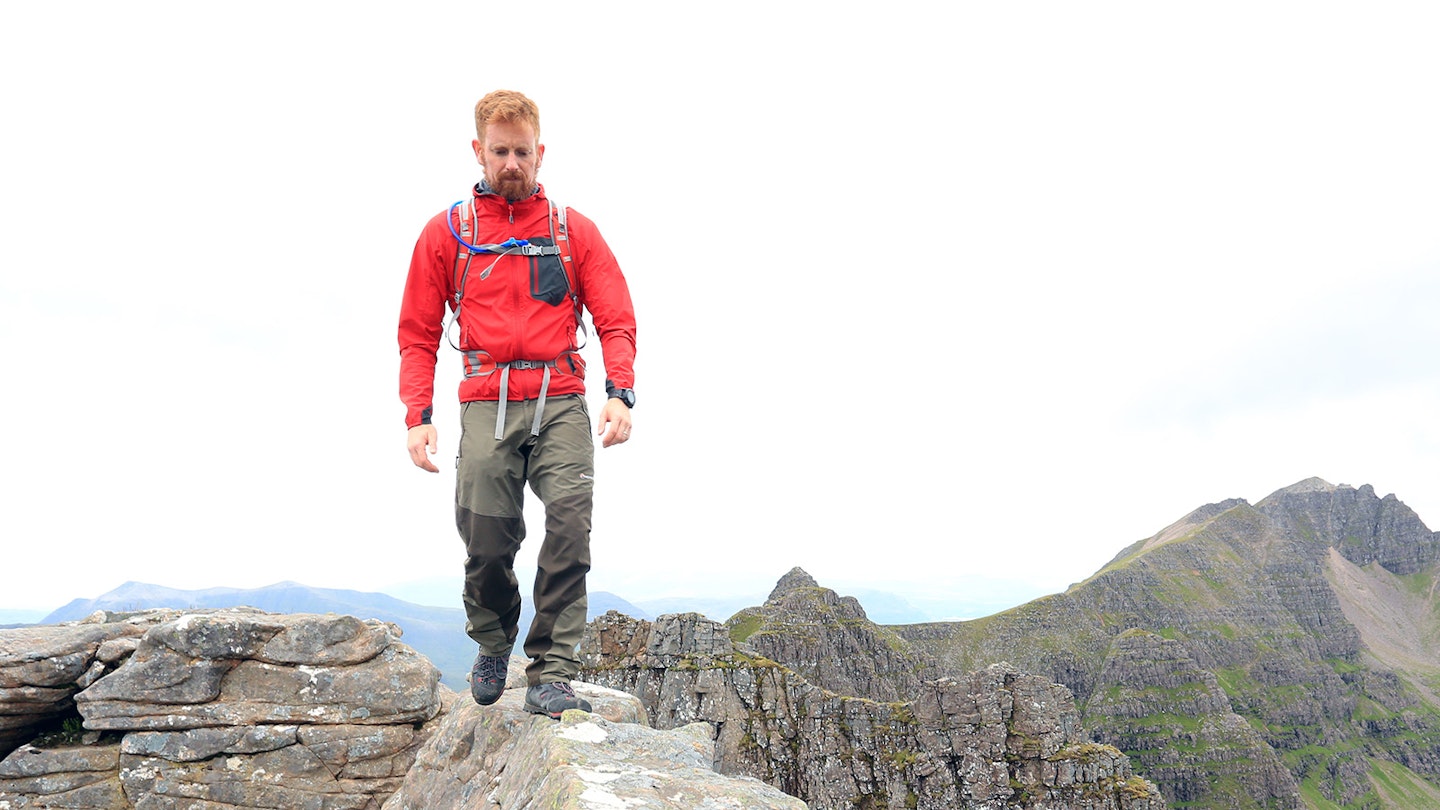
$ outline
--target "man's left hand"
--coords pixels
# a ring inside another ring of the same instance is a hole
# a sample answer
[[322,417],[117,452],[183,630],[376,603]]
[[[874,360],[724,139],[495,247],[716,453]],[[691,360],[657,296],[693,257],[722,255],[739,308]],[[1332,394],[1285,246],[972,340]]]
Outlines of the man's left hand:
[[602,446],[606,447],[627,442],[630,438],[632,422],[630,408],[618,398],[613,397],[608,399],[599,416],[597,434],[602,436]]

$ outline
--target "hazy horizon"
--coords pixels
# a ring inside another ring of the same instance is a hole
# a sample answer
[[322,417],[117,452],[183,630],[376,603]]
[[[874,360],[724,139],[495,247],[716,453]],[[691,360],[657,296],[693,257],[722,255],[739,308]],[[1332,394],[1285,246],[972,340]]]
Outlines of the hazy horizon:
[[[381,594],[422,606],[460,609],[460,576],[437,575],[426,579],[391,583],[376,589],[334,588],[284,578],[257,587],[240,587],[222,583],[182,584],[144,580],[125,580],[94,594],[73,594],[52,605],[22,606],[0,605],[0,624],[11,623],[4,620],[6,614],[25,614],[42,618],[75,601],[98,599],[131,583],[184,592],[227,590],[245,591],[258,590],[288,582],[319,589]],[[977,579],[972,583],[985,599],[962,598],[934,590],[918,594],[904,592],[909,583],[816,582],[842,596],[855,596],[868,611],[874,606],[866,603],[866,597],[886,596],[903,601],[930,621],[955,621],[974,618],[1029,601],[1045,594],[1027,594],[1022,586],[1012,583],[1010,588],[1002,587],[999,580],[988,582]],[[608,593],[643,609],[649,604],[675,600],[696,603],[736,604],[737,608],[763,604],[781,577],[789,571],[787,566],[766,582],[737,583],[732,589],[719,586],[705,592],[687,592],[670,589],[634,594],[604,586],[602,577],[593,578],[590,583],[591,593]],[[962,604],[1004,605],[976,615],[946,615],[943,611]],[[524,590],[532,580],[534,571],[521,568],[516,570]]]

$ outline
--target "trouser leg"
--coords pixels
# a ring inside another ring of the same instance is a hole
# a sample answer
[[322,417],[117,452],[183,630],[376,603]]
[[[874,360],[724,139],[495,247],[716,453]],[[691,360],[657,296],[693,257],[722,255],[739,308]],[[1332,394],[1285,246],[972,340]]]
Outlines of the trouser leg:
[[534,591],[535,615],[524,643],[524,651],[532,660],[526,670],[529,684],[570,680],[580,671],[576,651],[586,624],[588,604],[585,579],[591,564],[589,547],[593,501],[594,447],[588,414],[583,397],[575,396],[555,399],[546,405],[544,423],[530,458],[529,478],[532,488],[545,506],[546,534],[539,555]]
[[518,583],[512,567],[524,533],[524,525],[520,519],[495,518],[470,514],[457,514],[457,524],[466,542],[465,584],[462,598],[466,614],[466,632],[480,647],[485,655],[506,657],[511,654],[517,637],[521,605]]
[[516,640],[521,602],[513,565],[525,533],[522,507],[527,448],[524,444],[525,431],[508,431],[504,441],[494,440],[494,431],[497,403],[474,402],[462,404],[462,431],[457,470],[456,499],[456,527],[466,548],[465,579],[462,599],[466,614],[466,631],[486,656],[510,656]]

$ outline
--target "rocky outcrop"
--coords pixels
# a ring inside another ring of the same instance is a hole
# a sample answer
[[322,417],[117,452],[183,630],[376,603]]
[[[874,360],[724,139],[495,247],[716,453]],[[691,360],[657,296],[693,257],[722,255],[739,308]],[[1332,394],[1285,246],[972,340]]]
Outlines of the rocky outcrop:
[[[376,808],[400,786],[426,733],[422,724],[438,715],[441,704],[437,670],[425,659],[398,641],[399,629],[384,623],[334,615],[279,615],[238,609],[196,613],[164,609],[130,616],[100,614],[75,626],[29,628],[1,633],[8,655],[0,664],[14,671],[13,659],[28,659],[28,673],[51,668],[37,658],[52,649],[68,671],[86,673],[67,682],[56,676],[48,688],[67,693],[85,727],[54,730],[14,750],[0,764],[0,807],[149,808],[248,808],[311,807],[329,810]],[[46,638],[59,639],[76,648],[66,654]]]
[[885,702],[909,700],[918,694],[923,677],[935,678],[933,667],[921,655],[911,652],[907,641],[871,622],[858,600],[819,586],[809,574],[797,567],[781,578],[763,606],[742,610],[725,623],[732,636],[763,656],[783,663],[810,683],[840,694]]
[[756,777],[802,799],[818,810],[891,807],[936,810],[1007,808],[1066,808],[1152,810],[1166,806],[1153,785],[1133,774],[1126,756],[1111,746],[1095,744],[1083,735],[1069,690],[1001,663],[963,677],[921,683],[911,701],[883,702],[840,695],[809,683],[793,671],[732,642],[724,626],[694,614],[663,616],[653,624],[612,612],[591,622],[580,647],[584,679],[638,696],[656,728],[676,728],[703,721],[716,727],[716,768],[722,772]]
[[720,775],[711,765],[716,760],[713,727],[705,723],[665,732],[648,727],[641,701],[630,695],[577,681],[576,689],[594,704],[595,713],[571,712],[559,723],[523,711],[524,664],[512,659],[507,692],[497,705],[482,708],[438,685],[436,668],[400,641],[394,625],[339,615],[271,614],[246,608],[208,611],[158,610],[129,615],[98,614],[79,624],[0,631],[1,713],[18,743],[0,762],[0,809],[81,808],[88,810],[239,810],[246,808],[325,810],[411,810],[642,807],[683,810],[701,807],[800,810],[804,803],[754,778]]

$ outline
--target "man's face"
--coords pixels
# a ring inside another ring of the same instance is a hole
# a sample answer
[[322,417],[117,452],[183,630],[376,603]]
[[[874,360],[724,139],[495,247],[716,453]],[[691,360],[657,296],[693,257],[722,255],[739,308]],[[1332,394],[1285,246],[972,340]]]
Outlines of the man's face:
[[472,143],[478,161],[484,168],[484,177],[493,190],[507,199],[514,201],[530,196],[535,187],[544,152],[544,146],[538,143],[533,127],[522,121],[497,121],[486,125],[483,142],[475,139]]

